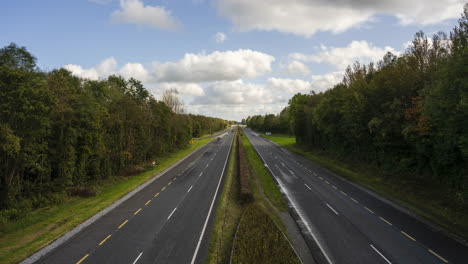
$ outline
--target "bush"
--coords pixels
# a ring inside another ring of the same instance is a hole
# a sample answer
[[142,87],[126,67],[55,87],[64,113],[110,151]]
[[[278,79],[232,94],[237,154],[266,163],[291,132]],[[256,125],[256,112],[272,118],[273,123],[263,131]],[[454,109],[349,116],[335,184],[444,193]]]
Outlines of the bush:
[[121,176],[128,177],[134,176],[139,174],[145,171],[145,168],[139,165],[135,165],[133,166],[129,166],[129,167],[124,169],[120,174]]
[[70,187],[68,191],[69,191],[70,196],[87,197],[91,197],[96,196],[96,190],[94,187],[86,186],[79,186],[77,187]]

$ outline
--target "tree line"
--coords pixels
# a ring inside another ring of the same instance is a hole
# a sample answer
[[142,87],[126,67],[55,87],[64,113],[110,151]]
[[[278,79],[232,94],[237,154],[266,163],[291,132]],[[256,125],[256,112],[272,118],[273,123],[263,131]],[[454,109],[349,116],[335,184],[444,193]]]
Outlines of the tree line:
[[467,189],[468,165],[468,4],[466,4],[461,18],[448,36],[441,31],[429,39],[422,31],[417,33],[409,48],[399,56],[388,53],[376,64],[362,65],[358,62],[347,68],[343,80],[332,88],[323,93],[297,94],[290,99],[287,107],[278,115],[252,116],[243,121],[251,128],[263,131],[294,134],[298,145],[304,146],[358,159],[394,172],[404,172],[413,171],[412,175],[420,179],[435,180],[452,189]]
[[[63,198],[71,187],[82,186],[93,186],[101,181],[120,175],[133,167],[164,156],[172,152],[186,147],[191,138],[221,130],[227,126],[227,121],[221,119],[183,113],[178,105],[171,105],[155,99],[138,80],[131,78],[127,80],[119,76],[110,76],[104,80],[93,80],[78,78],[65,69],[59,69],[48,72],[41,71],[36,65],[36,58],[28,52],[26,48],[11,44],[0,50],[0,209],[17,208],[36,208]],[[173,95],[168,95],[172,102],[179,102]]]

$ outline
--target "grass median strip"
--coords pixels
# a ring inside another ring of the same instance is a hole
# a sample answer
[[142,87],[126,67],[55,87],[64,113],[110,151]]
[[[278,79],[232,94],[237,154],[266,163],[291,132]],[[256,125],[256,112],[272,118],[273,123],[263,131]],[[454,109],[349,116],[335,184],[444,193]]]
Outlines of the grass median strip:
[[[206,263],[212,264],[225,263],[301,263],[282,230],[282,225],[276,212],[285,208],[285,203],[277,197],[272,186],[267,185],[275,182],[270,178],[271,182],[261,179],[262,175],[256,175],[261,171],[253,167],[259,165],[261,169],[265,169],[257,155],[252,157],[256,159],[255,164],[248,152],[249,145],[244,144],[245,136],[241,140],[235,141],[229,162],[229,166],[224,188],[217,208],[214,227],[212,231],[208,257]],[[248,166],[238,166],[238,144],[243,144],[245,152],[243,154]],[[252,170],[247,179],[241,171],[246,169]],[[265,195],[268,191],[260,190],[264,185],[268,188],[269,196]],[[270,198],[278,198],[275,202],[265,200]],[[271,177],[266,170],[264,176]],[[277,203],[281,208],[276,208]],[[256,155],[256,151],[250,153]],[[263,180],[263,184],[258,183]]]
[[165,158],[161,158],[158,165],[153,169],[134,176],[117,178],[97,184],[97,195],[92,197],[71,197],[57,205],[45,207],[32,212],[25,217],[13,222],[9,222],[2,225],[0,229],[0,263],[16,263],[20,261],[75,227],[98,212],[115,202],[126,194],[151,178],[156,174],[167,168],[189,154],[213,139],[204,139],[202,140],[197,140],[187,148],[171,154]]

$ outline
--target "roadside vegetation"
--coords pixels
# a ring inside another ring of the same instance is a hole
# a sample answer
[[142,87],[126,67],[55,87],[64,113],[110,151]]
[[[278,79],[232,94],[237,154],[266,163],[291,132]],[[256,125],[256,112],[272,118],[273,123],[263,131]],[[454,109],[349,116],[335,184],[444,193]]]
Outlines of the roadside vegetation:
[[[286,206],[277,187],[255,152],[249,152],[252,147],[248,140],[239,129],[235,149],[232,153],[225,185],[216,214],[215,223],[211,236],[210,249],[206,263],[301,263],[284,233],[285,229],[277,213],[286,210]],[[260,179],[265,176],[270,180]]]
[[[243,120],[249,127],[258,131],[295,135],[296,143],[289,148],[310,157],[349,178],[400,202],[440,225],[468,238],[468,22],[468,4],[466,4],[458,24],[448,35],[440,32],[429,38],[422,32],[416,33],[414,39],[405,52],[398,56],[388,53],[376,64],[361,65],[357,62],[346,70],[342,81],[323,93],[297,94],[289,100],[288,106],[278,115],[253,116]],[[280,139],[279,144],[288,144],[284,139]]]
[[195,141],[193,145],[182,150],[174,152],[166,157],[159,160],[159,164],[154,167],[148,165],[146,171],[132,176],[123,176],[108,180],[104,180],[93,188],[95,195],[87,197],[82,197],[78,196],[70,197],[58,204],[47,206],[31,212],[25,216],[15,221],[8,222],[2,226],[2,232],[0,238],[0,263],[16,263],[27,257],[39,249],[48,244],[76,226],[83,222],[125,195],[143,183],[189,154],[213,139],[205,139],[203,140]]
[[[44,72],[36,66],[36,58],[25,48],[12,44],[0,49],[0,263],[16,262],[49,242],[111,203],[149,178],[160,169],[166,167],[207,141],[195,141],[195,145],[189,146],[189,141],[194,138],[225,129],[230,123],[222,119],[184,113],[183,105],[175,90],[167,90],[160,101],[154,98],[141,82],[132,78],[127,80],[119,76],[110,76],[106,79],[95,80],[78,78],[63,68]],[[151,164],[153,160],[157,163],[155,171]]]

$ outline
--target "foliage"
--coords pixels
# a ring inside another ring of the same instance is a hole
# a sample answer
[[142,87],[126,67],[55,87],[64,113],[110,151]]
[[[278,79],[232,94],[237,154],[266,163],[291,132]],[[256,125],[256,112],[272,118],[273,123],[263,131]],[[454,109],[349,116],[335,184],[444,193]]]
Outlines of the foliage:
[[[56,239],[68,231],[113,203],[140,185],[153,177],[155,173],[158,173],[166,169],[190,153],[203,146],[213,139],[211,138],[201,140],[197,140],[190,146],[181,150],[176,151],[165,156],[158,160],[158,165],[140,174],[130,177],[113,177],[100,183],[99,185],[87,187],[92,188],[90,193],[81,193],[76,196],[66,197],[61,203],[57,202],[52,205],[42,207],[29,213],[25,216],[22,211],[31,210],[31,199],[22,199],[20,205],[15,208],[0,211],[0,263],[17,263],[29,256],[44,246],[49,244]],[[48,198],[35,198],[35,200],[43,200],[43,202],[48,203],[52,200],[58,201],[64,198],[56,193],[48,193]],[[93,189],[96,191],[97,195],[93,197],[92,193]],[[69,191],[72,192],[74,187],[70,187]],[[15,222],[10,220],[15,218]]]
[[[65,190],[85,190],[101,181],[129,171],[137,171],[141,164],[154,160],[158,160],[172,152],[187,147],[190,138],[224,129],[228,123],[221,119],[174,112],[171,107],[156,99],[145,89],[140,81],[133,79],[126,80],[118,76],[111,76],[104,80],[92,80],[77,78],[65,69],[59,69],[48,72],[43,72],[36,68],[36,59],[24,48],[11,44],[0,51],[0,209],[18,208],[24,200],[47,200],[51,193],[67,194]],[[42,206],[48,202],[32,203],[32,209]]]
[[[375,165],[396,175],[411,177],[420,181],[436,182],[452,190],[467,190],[468,164],[468,3],[458,24],[448,36],[440,32],[433,36],[431,41],[421,32],[416,33],[414,40],[405,53],[398,57],[390,53],[386,54],[381,61],[376,64],[362,65],[357,62],[346,70],[344,80],[324,93],[296,94],[279,116],[270,115],[247,117],[246,122],[249,127],[262,131],[287,132],[281,124],[288,123],[299,145],[353,158],[362,162]],[[287,110],[287,121],[279,121]]]

